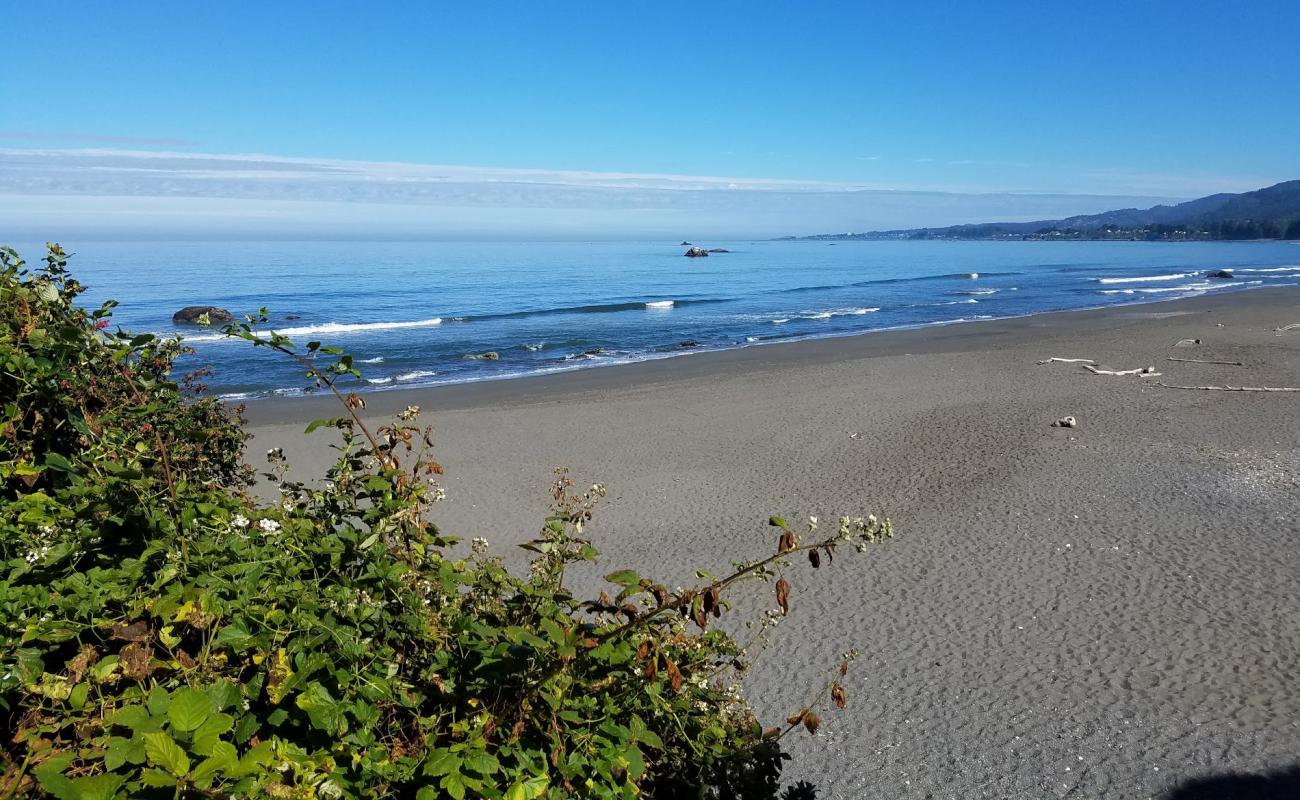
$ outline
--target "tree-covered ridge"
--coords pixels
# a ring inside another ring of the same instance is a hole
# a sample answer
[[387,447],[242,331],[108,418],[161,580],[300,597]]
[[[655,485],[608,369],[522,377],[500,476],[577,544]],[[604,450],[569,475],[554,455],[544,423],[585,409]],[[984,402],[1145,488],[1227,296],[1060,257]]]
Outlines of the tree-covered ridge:
[[[118,800],[129,798],[493,798],[778,797],[782,737],[799,728],[817,731],[820,705],[844,706],[849,655],[793,702],[793,713],[778,726],[760,726],[740,690],[751,652],[794,601],[793,570],[825,567],[843,544],[861,550],[892,534],[887,519],[843,517],[830,533],[771,517],[771,553],[676,590],[627,568],[608,573],[608,590],[581,599],[566,585],[566,573],[598,558],[587,532],[604,487],[579,488],[563,469],[554,476],[552,512],[527,548],[535,557],[526,575],[514,575],[476,538],[466,552],[428,520],[442,493],[431,428],[420,426],[415,406],[380,428],[362,422],[362,399],[335,391],[334,378],[355,373],[347,355],[313,342],[299,349],[281,335],[259,333],[255,316],[226,332],[298,361],[321,388],[338,395],[340,414],[307,427],[337,437],[338,458],[318,483],[288,481],[282,452],[266,453],[277,502],[253,499],[241,457],[245,436],[237,417],[216,401],[191,397],[170,377],[179,342],[109,330],[112,304],[84,311],[61,249],[52,245],[43,268],[30,273],[14,251],[0,248],[0,721],[0,797]],[[736,584],[755,580],[772,582],[772,609],[755,622],[744,647],[716,625]]]
[[971,239],[1186,240],[1300,239],[1300,180],[1292,180],[1250,192],[1235,194],[1217,194],[1174,205],[1160,205],[1145,210],[1125,209],[1053,220],[972,224],[935,228],[904,229],[861,233],[827,234],[797,238],[817,240],[888,239]]

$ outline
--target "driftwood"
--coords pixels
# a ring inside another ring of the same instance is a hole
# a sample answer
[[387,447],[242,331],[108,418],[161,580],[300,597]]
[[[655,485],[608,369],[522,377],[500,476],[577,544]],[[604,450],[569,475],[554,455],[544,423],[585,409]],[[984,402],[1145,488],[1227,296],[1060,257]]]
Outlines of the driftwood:
[[1223,361],[1199,359],[1187,359],[1183,358],[1167,357],[1167,361],[1190,363],[1214,364],[1221,365],[1244,366],[1244,362]]
[[1099,363],[1095,360],[1082,358],[1071,358],[1051,357],[1047,359],[1038,361],[1037,364],[1041,365],[1055,362],[1064,363],[1075,363],[1094,364]]
[[1293,323],[1274,329],[1279,335],[1284,332],[1300,329],[1300,323]]
[[1094,374],[1103,375],[1116,376],[1139,375],[1143,377],[1154,377],[1161,376],[1163,373],[1156,372],[1154,367],[1146,367],[1127,370],[1107,370],[1084,364],[1084,368]]
[[1190,386],[1172,385],[1161,382],[1156,382],[1156,385],[1166,388],[1188,390],[1223,391],[1250,392],[1300,392],[1300,387],[1249,387],[1243,386],[1239,387],[1229,386]]

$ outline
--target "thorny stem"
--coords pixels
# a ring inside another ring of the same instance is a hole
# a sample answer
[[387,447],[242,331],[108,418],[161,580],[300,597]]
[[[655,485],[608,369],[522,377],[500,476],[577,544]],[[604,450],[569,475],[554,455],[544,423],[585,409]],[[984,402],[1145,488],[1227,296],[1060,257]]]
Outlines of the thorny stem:
[[694,592],[679,594],[675,599],[658,607],[648,614],[629,621],[610,632],[604,634],[604,638],[614,638],[633,628],[646,623],[669,611],[678,611],[687,605],[686,595],[692,599],[702,592],[716,589],[720,591],[735,582],[770,564],[800,552],[834,546],[843,539],[837,536],[816,543],[796,546],[753,563],[718,581],[713,582]]

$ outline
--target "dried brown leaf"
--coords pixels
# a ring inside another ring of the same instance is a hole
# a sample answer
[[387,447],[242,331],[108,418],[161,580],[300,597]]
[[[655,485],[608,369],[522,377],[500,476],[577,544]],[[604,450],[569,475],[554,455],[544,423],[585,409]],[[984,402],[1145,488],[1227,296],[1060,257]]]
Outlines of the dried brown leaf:
[[666,669],[671,687],[674,692],[680,691],[683,683],[683,678],[680,671],[675,663],[670,659],[666,659]]
[[842,685],[836,683],[832,686],[830,694],[833,701],[838,708],[843,709],[846,705],[846,693]]
[[819,553],[816,549],[808,550],[808,556],[810,563],[814,569],[820,568],[820,557]]
[[124,675],[135,680],[144,680],[153,670],[152,662],[153,656],[153,648],[147,644],[139,642],[132,642],[122,649],[119,655]]
[[797,725],[802,721],[809,710],[805,708],[788,717],[786,721],[790,725]]
[[793,531],[785,530],[780,537],[778,547],[778,554],[784,553],[794,548],[797,544],[797,540]]
[[781,607],[783,614],[788,614],[789,606],[789,595],[791,588],[790,583],[782,577],[777,582],[775,588],[776,599],[779,606]]
[[152,633],[146,621],[138,621],[128,625],[116,624],[112,627],[110,638],[130,642],[146,642],[151,639]]
[[809,711],[803,717],[803,724],[810,734],[815,734],[820,726],[821,720],[815,712]]

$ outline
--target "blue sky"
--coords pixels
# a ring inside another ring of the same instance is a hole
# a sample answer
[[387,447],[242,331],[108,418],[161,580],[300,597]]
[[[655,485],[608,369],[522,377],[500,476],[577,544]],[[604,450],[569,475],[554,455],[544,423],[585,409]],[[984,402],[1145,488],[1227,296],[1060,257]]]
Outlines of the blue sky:
[[[111,149],[537,170],[566,185],[576,173],[725,177],[771,189],[770,180],[870,190],[1185,198],[1217,191],[1238,191],[1300,176],[1300,6],[1293,2],[989,2],[975,3],[463,3],[10,3],[0,13],[8,49],[0,83],[0,149],[7,151]],[[42,195],[0,170],[0,194]],[[86,193],[158,195],[157,187],[99,187]],[[870,210],[833,217],[835,223],[872,223]],[[45,160],[63,171],[77,160],[46,153]],[[945,216],[918,211],[914,224],[934,224]],[[67,181],[46,194],[78,193]]]

